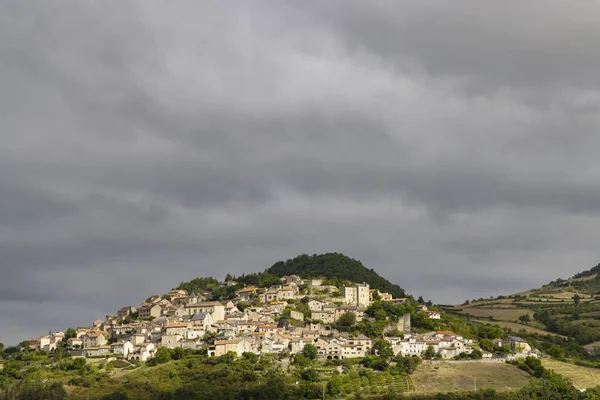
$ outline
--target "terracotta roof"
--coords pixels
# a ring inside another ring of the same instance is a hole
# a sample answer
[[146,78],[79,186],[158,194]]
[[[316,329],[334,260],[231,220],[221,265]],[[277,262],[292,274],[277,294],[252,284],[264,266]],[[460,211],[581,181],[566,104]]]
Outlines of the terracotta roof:
[[186,323],[171,323],[167,325],[166,328],[181,327],[186,327],[190,324]]

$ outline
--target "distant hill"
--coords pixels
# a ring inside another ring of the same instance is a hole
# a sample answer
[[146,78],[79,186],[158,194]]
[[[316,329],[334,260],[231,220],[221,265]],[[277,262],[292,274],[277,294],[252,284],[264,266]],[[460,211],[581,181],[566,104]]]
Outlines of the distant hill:
[[590,269],[574,275],[572,278],[573,279],[589,277],[593,275],[598,275],[596,274],[600,273],[600,263],[594,267]]
[[[496,325],[515,334],[534,340],[534,346],[558,358],[567,357],[597,361],[596,354],[591,354],[586,351],[600,346],[600,264],[566,279],[559,278],[540,287],[505,296],[467,300],[463,304],[445,308],[445,310],[473,322]],[[540,339],[548,333],[552,334],[556,339]],[[562,338],[569,338],[575,340],[562,342]],[[551,348],[558,344],[560,348]],[[597,356],[600,360],[600,351]]]
[[405,296],[405,291],[399,286],[392,283],[378,274],[372,269],[368,269],[359,261],[351,258],[339,253],[327,253],[325,254],[316,254],[311,256],[304,254],[286,261],[279,261],[269,268],[266,272],[279,277],[286,275],[298,275],[304,278],[315,277],[313,278],[322,277],[329,279],[345,280],[360,283],[364,282],[369,284],[373,288],[392,294],[396,298]]

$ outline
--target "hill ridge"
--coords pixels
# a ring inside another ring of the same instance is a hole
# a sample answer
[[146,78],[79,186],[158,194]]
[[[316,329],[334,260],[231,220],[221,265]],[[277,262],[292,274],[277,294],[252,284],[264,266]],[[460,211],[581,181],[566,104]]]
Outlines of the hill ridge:
[[342,280],[359,283],[368,283],[370,287],[381,291],[390,293],[395,297],[405,297],[406,293],[400,286],[391,282],[374,271],[374,269],[369,269],[363,265],[361,261],[349,257],[341,253],[334,252],[332,253],[314,254],[311,256],[307,254],[302,254],[286,261],[278,261],[265,271],[275,276],[280,277],[287,275],[298,275],[304,278],[315,278],[322,277],[327,279]]

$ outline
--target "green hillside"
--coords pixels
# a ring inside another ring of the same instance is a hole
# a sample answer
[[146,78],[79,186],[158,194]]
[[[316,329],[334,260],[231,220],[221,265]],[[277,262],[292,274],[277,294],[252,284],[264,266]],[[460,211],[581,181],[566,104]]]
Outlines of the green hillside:
[[445,310],[472,323],[479,323],[495,325],[511,333],[523,337],[533,346],[559,360],[568,360],[586,363],[595,366],[600,366],[600,352],[596,351],[600,346],[600,264],[568,279],[557,279],[541,287],[506,296],[468,300],[463,304],[445,308]]
[[396,298],[405,296],[405,291],[399,286],[390,282],[378,274],[372,269],[367,269],[360,261],[351,258],[339,253],[326,253],[324,254],[315,254],[311,256],[304,254],[286,261],[279,261],[267,270],[268,273],[280,277],[286,275],[298,275],[303,278],[315,277],[323,277],[329,279],[345,280],[353,282],[367,283],[373,288],[392,294]]
[[573,276],[572,279],[583,278],[588,277],[594,275],[598,275],[596,274],[600,273],[600,262],[599,264],[589,270],[584,271]]

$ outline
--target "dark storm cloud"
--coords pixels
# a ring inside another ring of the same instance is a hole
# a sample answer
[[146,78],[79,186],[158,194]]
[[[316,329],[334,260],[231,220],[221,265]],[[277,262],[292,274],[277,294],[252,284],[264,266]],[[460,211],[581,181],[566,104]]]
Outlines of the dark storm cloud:
[[3,142],[0,148],[0,318],[12,321],[0,329],[0,339],[9,342],[74,325],[82,325],[196,276],[257,271],[301,253],[344,252],[416,294],[444,303],[523,290],[595,265],[600,213],[598,111],[598,7],[594,4],[534,1],[488,4],[474,1],[393,3],[384,1],[272,2],[198,2],[182,0],[165,6],[158,2],[3,2],[0,6],[0,122]]

